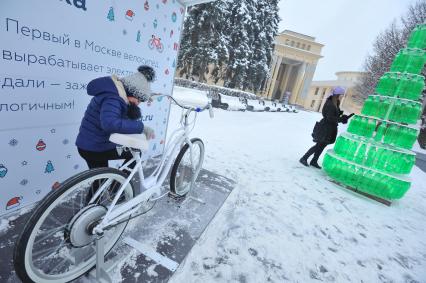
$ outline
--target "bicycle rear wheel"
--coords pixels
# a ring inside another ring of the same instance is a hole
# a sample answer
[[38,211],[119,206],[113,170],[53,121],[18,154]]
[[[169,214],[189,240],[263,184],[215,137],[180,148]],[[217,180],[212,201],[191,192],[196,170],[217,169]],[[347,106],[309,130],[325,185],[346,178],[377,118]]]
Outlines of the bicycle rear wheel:
[[[96,262],[95,237],[90,231],[102,220],[118,189],[125,181],[127,177],[123,172],[112,168],[99,168],[82,172],[67,180],[56,190],[48,194],[36,207],[18,239],[14,252],[14,264],[17,275],[24,282],[33,282],[56,283],[69,282],[81,276],[93,268]],[[105,255],[112,249],[129,222],[125,222],[105,231]],[[129,182],[120,199],[120,203],[124,203],[134,197],[133,183]],[[106,185],[100,195],[93,203],[88,205],[88,195],[93,187],[99,189]]]
[[204,145],[201,139],[196,138],[191,140],[192,144],[192,155],[194,163],[192,165],[191,158],[191,152],[189,144],[185,144],[181,149],[176,159],[171,172],[170,181],[170,188],[172,193],[177,196],[185,196],[191,189],[201,169],[204,158]]

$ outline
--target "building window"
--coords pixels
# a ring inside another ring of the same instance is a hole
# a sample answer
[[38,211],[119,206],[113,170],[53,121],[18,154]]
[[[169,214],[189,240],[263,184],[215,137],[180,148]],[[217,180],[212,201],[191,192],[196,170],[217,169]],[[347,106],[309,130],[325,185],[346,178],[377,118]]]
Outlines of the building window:
[[310,107],[313,108],[315,104],[315,100],[312,100],[311,105]]
[[324,87],[322,95],[325,96],[327,89],[325,88]]
[[319,90],[318,86],[315,91],[314,95],[318,95]]
[[307,47],[308,52],[309,50],[310,52],[311,47],[309,44]]
[[297,48],[301,47],[300,46],[300,42],[297,42],[296,45]]
[[286,39],[285,42],[286,45],[289,45],[290,40],[288,39]]
[[305,49],[306,45],[307,44],[302,44],[302,47],[300,48]]
[[294,40],[293,42],[292,40],[290,45],[293,47],[295,43]]

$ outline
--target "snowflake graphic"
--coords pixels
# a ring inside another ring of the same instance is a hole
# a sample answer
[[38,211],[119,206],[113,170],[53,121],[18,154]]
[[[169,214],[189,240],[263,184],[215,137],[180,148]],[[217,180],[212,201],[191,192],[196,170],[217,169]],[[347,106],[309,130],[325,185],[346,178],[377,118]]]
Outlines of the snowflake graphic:
[[38,196],[41,192],[41,190],[36,190],[35,192]]
[[22,179],[24,180],[21,180],[20,184],[23,186],[27,185],[28,184],[28,180],[26,179]]
[[79,167],[79,166],[78,164],[74,165],[73,169],[74,168],[76,171]]
[[68,159],[72,158],[71,157],[71,155],[69,154],[65,157]]
[[56,133],[56,129],[53,128],[49,131],[53,134]]
[[123,35],[127,35],[127,30],[125,29],[123,29],[123,33],[122,31]]
[[18,142],[16,139],[12,139],[9,141],[9,145],[12,146],[17,146]]
[[65,139],[61,142],[65,145],[69,144],[69,140],[67,139]]
[[22,160],[21,165],[24,166],[28,165],[28,162],[27,161],[23,161]]

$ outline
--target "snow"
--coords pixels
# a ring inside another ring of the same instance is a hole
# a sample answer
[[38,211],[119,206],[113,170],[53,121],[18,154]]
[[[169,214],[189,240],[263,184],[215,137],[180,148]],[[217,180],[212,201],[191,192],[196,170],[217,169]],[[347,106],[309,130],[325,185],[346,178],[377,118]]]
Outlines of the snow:
[[[236,112],[215,109],[215,119],[210,119],[208,113],[199,113],[197,124],[191,136],[203,138],[206,150],[204,168],[236,180],[237,186],[173,277],[170,282],[282,282],[286,280],[293,282],[311,282],[317,280],[333,282],[418,282],[426,282],[426,197],[425,174],[415,166],[412,173],[413,185],[404,198],[388,207],[345,190],[330,182],[323,171],[301,166],[297,161],[312,144],[311,133],[313,125],[321,116],[317,113],[302,111],[298,113]],[[178,123],[180,111],[175,105],[171,110],[170,127]]]
[[17,219],[21,216],[25,214],[30,211],[33,207],[33,205],[31,204],[18,210],[2,216],[2,217],[0,220],[0,235],[1,235],[13,226],[13,221]]
[[415,152],[426,154],[426,150],[421,148],[418,142],[417,141],[414,145],[413,150]]

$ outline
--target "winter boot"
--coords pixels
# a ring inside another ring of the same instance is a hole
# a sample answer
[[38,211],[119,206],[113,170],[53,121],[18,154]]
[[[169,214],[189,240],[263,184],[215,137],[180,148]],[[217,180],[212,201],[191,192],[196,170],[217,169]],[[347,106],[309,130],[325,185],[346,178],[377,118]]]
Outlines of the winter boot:
[[309,165],[306,158],[302,157],[299,161],[300,163],[307,167],[309,167]]
[[322,167],[318,165],[317,161],[311,161],[310,164],[310,166],[314,167],[318,169],[322,169]]

